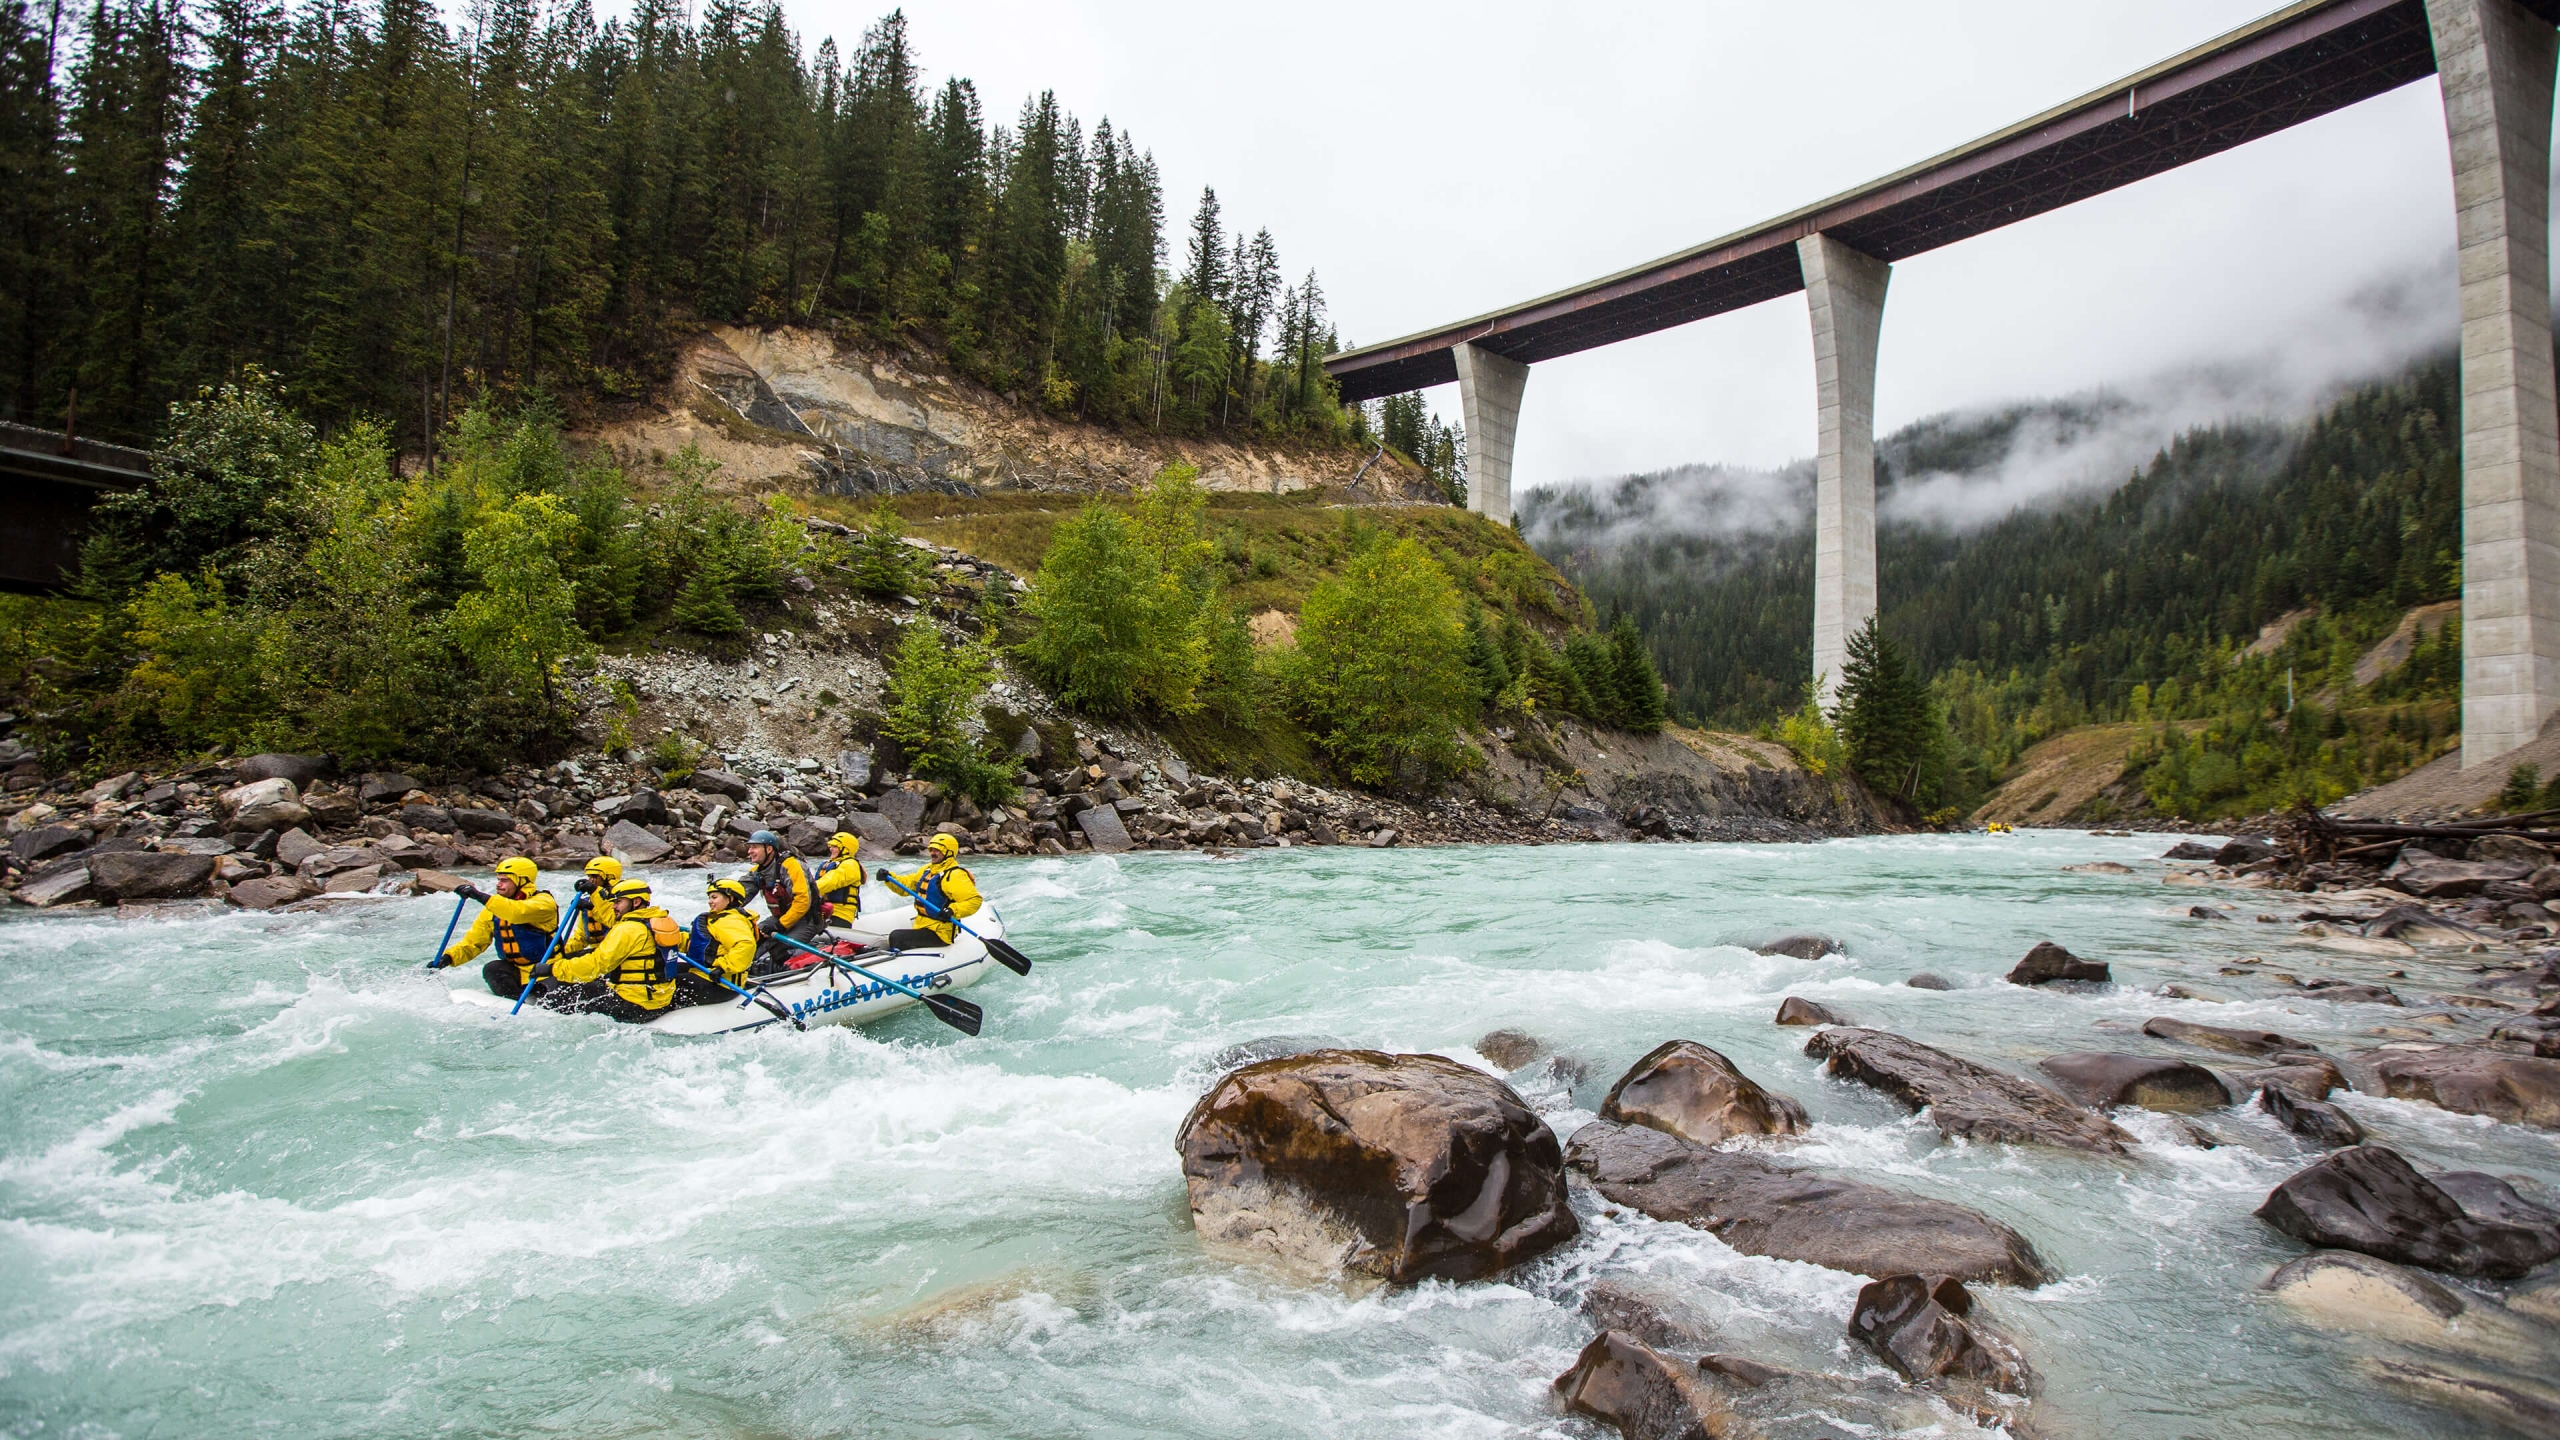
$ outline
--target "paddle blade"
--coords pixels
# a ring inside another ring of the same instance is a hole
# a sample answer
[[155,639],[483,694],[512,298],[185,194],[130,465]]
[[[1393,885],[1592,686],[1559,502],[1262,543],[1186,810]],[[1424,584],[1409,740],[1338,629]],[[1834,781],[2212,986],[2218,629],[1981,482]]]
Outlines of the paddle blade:
[[985,939],[983,943],[995,959],[1018,975],[1028,976],[1032,967],[1029,959],[1003,939]]
[[927,996],[924,1003],[939,1020],[969,1036],[978,1036],[983,1023],[983,1012],[977,1005],[955,997]]

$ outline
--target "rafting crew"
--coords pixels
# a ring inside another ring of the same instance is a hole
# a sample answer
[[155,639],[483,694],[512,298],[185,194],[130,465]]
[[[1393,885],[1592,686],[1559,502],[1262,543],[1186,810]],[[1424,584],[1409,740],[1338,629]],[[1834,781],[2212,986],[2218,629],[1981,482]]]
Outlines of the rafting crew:
[[902,951],[944,947],[954,943],[957,927],[955,922],[979,911],[983,902],[970,872],[957,863],[959,840],[947,833],[936,833],[926,841],[927,865],[904,876],[894,876],[886,866],[877,871],[880,881],[902,885],[915,901],[917,927],[892,930],[887,942],[890,949]]
[[537,962],[547,954],[560,917],[555,897],[538,888],[538,870],[531,859],[513,855],[494,864],[494,893],[465,882],[454,893],[483,906],[471,929],[441,953],[431,968],[442,969],[459,965],[495,945],[499,953],[484,965],[482,975],[492,993],[513,1000],[527,983]]
[[766,938],[759,954],[766,968],[784,968],[797,951],[773,937],[787,937],[805,945],[814,944],[825,920],[806,863],[772,830],[759,830],[750,835],[746,854],[756,868],[748,878],[749,886],[766,901],[769,914],[757,923],[757,931]]
[[713,879],[706,888],[706,911],[695,919],[688,934],[684,952],[689,964],[678,977],[675,1004],[682,1006],[717,1002],[733,998],[736,993],[701,971],[711,971],[731,986],[744,987],[758,948],[758,932],[744,912],[751,895],[745,883],[736,879]]
[[687,934],[665,910],[654,903],[649,881],[623,878],[606,892],[616,920],[598,945],[576,956],[563,955],[534,968],[532,979],[542,983],[532,997],[535,1004],[566,1013],[599,1013],[624,1023],[646,1022],[663,1014],[674,1004],[678,984],[668,976],[664,952],[683,950]]

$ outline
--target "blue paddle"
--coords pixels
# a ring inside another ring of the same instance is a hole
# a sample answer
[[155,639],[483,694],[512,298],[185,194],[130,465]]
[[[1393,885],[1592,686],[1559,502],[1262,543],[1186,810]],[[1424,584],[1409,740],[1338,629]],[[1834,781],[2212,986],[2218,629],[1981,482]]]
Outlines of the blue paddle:
[[442,960],[463,911],[469,902],[468,896],[457,895],[457,903],[442,940],[425,968],[432,970],[437,968]]
[[744,1000],[760,1005],[778,1018],[787,1021],[796,1029],[806,1031],[806,1022],[785,1008],[769,994],[748,991],[729,981],[714,971],[693,960],[689,955],[679,953],[671,957],[718,985],[738,995]]
[[[560,926],[554,931],[550,941],[535,968],[550,961],[569,931],[582,918],[583,896],[578,906],[567,911]],[[535,983],[528,973],[522,980],[516,1001],[510,1011],[511,1017],[520,1012]]]
[[978,1035],[983,1022],[983,1010],[971,1003],[954,997],[929,995],[867,969],[842,957],[801,942],[787,935],[776,934],[773,938],[784,944],[816,956],[832,965],[844,968],[923,1003],[938,1019],[970,1036]]
[[[1003,939],[991,939],[976,932],[955,916],[946,913],[931,917],[953,924],[960,931],[978,939],[998,961],[1019,975],[1029,975],[1032,962]],[[925,903],[922,897],[902,883],[884,867],[878,873],[880,879],[897,891],[916,901],[920,911]]]

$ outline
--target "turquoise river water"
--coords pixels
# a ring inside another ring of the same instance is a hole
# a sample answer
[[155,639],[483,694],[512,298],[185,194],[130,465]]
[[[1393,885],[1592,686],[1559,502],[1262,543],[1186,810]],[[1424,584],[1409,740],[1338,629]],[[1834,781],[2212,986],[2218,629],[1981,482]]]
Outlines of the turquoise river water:
[[[1328,850],[985,862],[977,872],[1038,969],[971,989],[989,1021],[973,1041],[912,1010],[874,1028],[682,1041],[625,1032],[602,1020],[503,1016],[447,1000],[454,978],[419,971],[452,907],[438,898],[366,901],[305,913],[15,914],[0,935],[0,1429],[13,1436],[1597,1436],[1555,1410],[1548,1387],[1591,1333],[1575,1306],[1596,1279],[1624,1275],[1686,1295],[1728,1348],[1779,1364],[1881,1375],[1842,1335],[1858,1277],[1735,1253],[1702,1232],[1582,1206],[1584,1238],[1497,1282],[1359,1291],[1241,1267],[1203,1254],[1189,1225],[1173,1135],[1223,1046],[1280,1033],[1460,1057],[1492,1028],[1522,1027],[1589,1064],[1581,1084],[1524,1072],[1523,1095],[1567,1135],[1635,1056],[1675,1036],[1711,1044],[1812,1111],[1803,1159],[1982,1208],[2025,1231],[2067,1278],[1988,1302],[2047,1377],[2038,1415],[2052,1432],[2125,1436],[2463,1435],[2466,1423],[2372,1388],[2341,1341],[2303,1328],[2255,1287],[2297,1248],[2248,1213],[2311,1154],[2253,1110],[2215,1116],[2224,1146],[2184,1144],[2165,1117],[2128,1116],[2145,1143],[2129,1162],[1946,1142],[1890,1102],[1822,1074],[1770,1015],[1789,992],[1977,1058],[2022,1067],[2055,1050],[2100,1048],[2153,1013],[2346,1039],[2398,1013],[2249,994],[2215,972],[2242,953],[2309,958],[2309,942],[2247,917],[2292,897],[2237,894],[2242,924],[2187,919],[2201,891],[2159,883],[2161,839],[2042,835],[1845,840],[1816,845]],[[2420,1161],[2560,1180],[2553,1137],[2367,1096],[2342,1101],[2372,1132]],[[2024,991],[1996,978],[2041,938],[2114,963],[2119,985],[2101,994]],[[1761,957],[1735,943],[1798,927],[1838,935],[1848,953],[1816,962]],[[2233,1004],[2160,999],[2170,981],[2222,986]],[[2096,858],[2135,863],[2134,877],[2062,871]],[[1956,982],[1948,993],[1899,986],[1921,968]],[[699,875],[661,876],[689,914]],[[1853,1433],[1808,1414],[1789,1433]],[[1970,1431],[1943,1411],[1921,1433]]]

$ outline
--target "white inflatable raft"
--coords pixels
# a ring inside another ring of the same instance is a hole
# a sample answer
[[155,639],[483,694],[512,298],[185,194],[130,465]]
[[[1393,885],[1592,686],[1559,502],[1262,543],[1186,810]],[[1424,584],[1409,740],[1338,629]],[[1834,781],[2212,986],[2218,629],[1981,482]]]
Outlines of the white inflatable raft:
[[[917,999],[850,969],[853,964],[927,995],[949,994],[976,984],[996,964],[982,942],[965,932],[949,947],[891,953],[884,950],[887,934],[915,923],[913,909],[884,907],[824,933],[828,941],[848,938],[866,947],[843,964],[814,963],[807,968],[762,976],[750,987],[805,1026],[863,1024],[918,1004]],[[721,1002],[673,1008],[659,1018],[630,1027],[670,1035],[699,1036],[744,1032],[789,1024],[761,1002],[732,997]],[[452,1002],[507,1013],[516,1005],[476,984],[450,991]],[[964,922],[981,936],[1005,939],[1002,918],[990,904]],[[536,1014],[538,1007],[528,1002],[522,1014]]]

